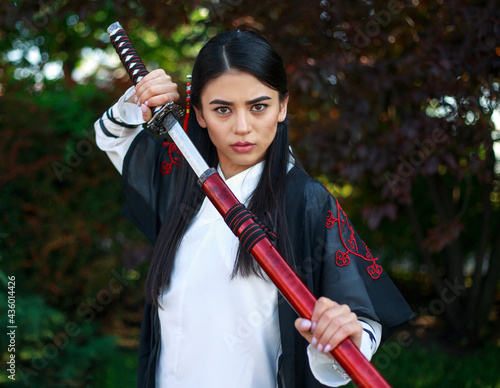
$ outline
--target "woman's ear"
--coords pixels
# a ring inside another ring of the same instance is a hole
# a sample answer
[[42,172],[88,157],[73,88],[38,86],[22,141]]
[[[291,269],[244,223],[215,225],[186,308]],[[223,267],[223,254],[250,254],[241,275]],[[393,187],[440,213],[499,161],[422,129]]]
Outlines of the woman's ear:
[[278,122],[282,122],[286,119],[287,113],[287,107],[289,99],[289,98],[288,94],[287,97],[281,102],[280,103],[280,109],[278,117]]
[[198,123],[202,128],[207,128],[207,124],[203,117],[202,111],[198,109],[195,107],[193,107],[193,108],[195,112]]

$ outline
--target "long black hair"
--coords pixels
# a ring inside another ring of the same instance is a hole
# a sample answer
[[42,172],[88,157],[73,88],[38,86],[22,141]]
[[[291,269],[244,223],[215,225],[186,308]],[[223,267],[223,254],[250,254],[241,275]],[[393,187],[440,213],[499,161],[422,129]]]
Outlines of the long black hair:
[[[201,111],[201,93],[208,82],[231,70],[237,70],[249,73],[267,86],[279,92],[279,102],[284,102],[288,95],[286,73],[281,58],[264,37],[250,31],[231,31],[220,34],[209,40],[201,50],[194,64],[192,76],[191,104]],[[200,208],[205,196],[197,184],[197,178],[187,162],[183,162],[179,169],[175,192],[159,233],[146,283],[146,301],[159,307],[158,299],[164,288],[169,286],[175,258],[182,239],[190,223]],[[289,263],[293,264],[286,222],[286,187],[285,183],[290,155],[287,119],[278,123],[276,136],[266,152],[263,171],[256,188],[250,198],[248,208],[263,221],[266,211],[270,214],[277,232],[276,248]],[[188,134],[192,141],[210,166],[217,166],[218,162],[217,150],[209,138],[207,130],[200,127],[194,113],[189,117]],[[262,276],[261,270],[257,262],[240,245],[232,276]]]

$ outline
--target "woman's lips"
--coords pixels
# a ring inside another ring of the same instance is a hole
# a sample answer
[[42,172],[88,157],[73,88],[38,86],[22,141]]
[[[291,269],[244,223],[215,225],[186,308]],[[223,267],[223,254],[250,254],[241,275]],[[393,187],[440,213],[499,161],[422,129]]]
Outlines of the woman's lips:
[[250,152],[255,146],[255,144],[248,142],[237,142],[233,144],[232,143],[231,147],[235,152],[242,153]]

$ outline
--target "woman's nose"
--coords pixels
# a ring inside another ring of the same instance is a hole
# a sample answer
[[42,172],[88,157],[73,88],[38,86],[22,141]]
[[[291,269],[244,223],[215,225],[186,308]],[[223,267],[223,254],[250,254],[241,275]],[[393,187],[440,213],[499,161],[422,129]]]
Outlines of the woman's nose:
[[236,115],[236,120],[234,128],[234,132],[240,134],[244,134],[249,132],[250,130],[249,120],[246,114],[246,112],[243,112]]

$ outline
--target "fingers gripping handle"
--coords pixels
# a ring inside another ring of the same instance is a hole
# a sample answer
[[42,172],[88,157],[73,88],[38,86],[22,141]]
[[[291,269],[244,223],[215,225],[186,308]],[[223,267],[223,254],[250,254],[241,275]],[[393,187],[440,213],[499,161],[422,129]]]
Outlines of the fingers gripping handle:
[[135,86],[144,76],[148,74],[148,71],[143,63],[125,31],[121,26],[119,22],[116,22],[108,27],[108,32],[111,42],[119,56],[121,61],[126,69],[127,73]]
[[[110,37],[111,42],[119,56],[121,61],[134,85],[135,86],[145,76],[149,73],[134,47],[125,31],[118,21],[109,26],[107,31]],[[150,107],[153,111],[153,116],[147,126],[150,131],[158,135],[162,135],[169,131],[184,113],[184,109],[172,101],[162,106]],[[171,120],[165,121],[170,116],[174,116]]]

